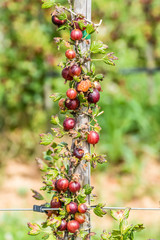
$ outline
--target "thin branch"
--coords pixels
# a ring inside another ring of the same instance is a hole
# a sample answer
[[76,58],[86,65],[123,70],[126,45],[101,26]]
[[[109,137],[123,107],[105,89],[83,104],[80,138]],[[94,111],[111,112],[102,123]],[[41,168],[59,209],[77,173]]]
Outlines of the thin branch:
[[[85,18],[84,19],[89,23],[94,24],[95,27],[99,27],[102,23],[102,18],[98,24],[95,24],[91,21]],[[76,13],[72,10],[65,7],[62,7],[63,9],[71,13],[72,15],[77,16],[77,13]],[[70,0],[67,1],[70,2]]]

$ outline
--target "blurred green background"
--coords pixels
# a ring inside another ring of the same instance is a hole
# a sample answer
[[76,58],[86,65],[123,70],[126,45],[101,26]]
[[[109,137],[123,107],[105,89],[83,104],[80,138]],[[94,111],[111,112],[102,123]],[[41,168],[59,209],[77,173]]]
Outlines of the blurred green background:
[[[101,95],[100,105],[105,113],[98,119],[102,130],[100,143],[97,147],[97,151],[108,155],[109,164],[98,168],[97,172],[93,171],[93,176],[104,176],[110,173],[122,187],[117,196],[116,204],[120,203],[124,204],[139,196],[138,186],[145,185],[143,177],[146,165],[158,169],[159,165],[160,139],[160,28],[160,0],[100,0],[92,0],[92,20],[98,22],[102,17],[103,23],[99,30],[99,34],[95,33],[92,38],[99,39],[109,45],[109,51],[114,53],[119,58],[115,67],[111,67],[97,63],[95,72],[104,74],[105,78],[102,84],[103,91]],[[6,0],[0,3],[0,120],[0,158],[1,176],[0,181],[3,185],[6,166],[15,160],[22,163],[28,164],[41,154],[41,149],[38,145],[40,133],[50,131],[50,115],[58,112],[57,104],[53,104],[49,97],[54,92],[65,92],[68,86],[63,84],[60,67],[56,66],[64,59],[64,47],[58,53],[57,48],[52,39],[60,34],[51,22],[50,10],[42,10],[40,1],[32,1]],[[0,217],[0,237],[5,240],[26,239],[23,222],[22,216],[17,220],[18,231],[14,227],[15,217],[10,215],[6,230],[6,219],[8,215]],[[148,195],[157,203],[160,199],[157,199],[157,187],[148,180],[148,184],[141,193],[142,197]],[[151,238],[159,239],[160,233],[155,225],[153,216],[153,226],[136,239],[146,239],[151,232]],[[63,37],[68,38],[68,33],[62,32]],[[127,176],[128,185],[123,184]],[[61,4],[67,1],[61,0]],[[157,176],[156,182],[160,180]]]

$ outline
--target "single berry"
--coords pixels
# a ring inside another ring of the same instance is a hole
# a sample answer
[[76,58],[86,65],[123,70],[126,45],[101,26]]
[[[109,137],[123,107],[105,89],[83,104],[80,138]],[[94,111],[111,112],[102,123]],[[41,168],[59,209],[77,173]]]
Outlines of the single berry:
[[66,207],[67,212],[71,214],[75,214],[78,210],[78,206],[77,203],[73,202],[70,202]]
[[78,29],[75,29],[71,31],[71,39],[75,41],[76,40],[81,40],[83,36],[82,31]]
[[67,223],[65,219],[62,219],[61,222],[60,226],[58,228],[59,231],[65,231],[67,227]]
[[67,90],[66,94],[69,99],[75,99],[77,96],[77,91],[73,88],[71,88]]
[[70,99],[66,99],[65,104],[66,107],[70,110],[76,110],[80,105],[80,103],[78,99],[76,98],[72,100]]
[[69,75],[73,77],[74,76],[80,76],[81,72],[81,67],[77,65],[74,65],[70,67],[69,70]]
[[52,20],[53,24],[54,24],[58,26],[64,25],[66,21],[66,19],[64,20],[60,20],[57,15],[52,15]]
[[86,219],[85,214],[79,213],[77,212],[75,215],[75,219],[79,224],[83,224],[85,221],[85,217]]
[[53,197],[50,204],[51,208],[60,208],[61,207],[61,203],[59,199],[57,198],[59,197]]
[[69,183],[67,179],[63,178],[59,179],[58,179],[55,184],[56,188],[58,191],[63,191],[64,193],[67,189],[69,185]]
[[69,184],[69,188],[70,192],[74,193],[80,190],[81,186],[79,182],[73,181],[72,180]]
[[59,100],[58,104],[61,109],[64,109],[64,106],[65,98],[63,98]]
[[75,220],[72,220],[67,223],[67,228],[70,233],[75,233],[80,227],[79,223]]
[[76,56],[76,52],[74,50],[70,49],[68,49],[65,53],[65,54],[68,59],[74,59]]
[[93,87],[92,86],[92,84],[90,80],[88,79],[85,81],[88,82],[89,88]]
[[89,144],[93,144],[93,145],[97,143],[98,143],[99,139],[99,134],[98,133],[94,131],[90,131],[87,137],[87,140]]
[[81,159],[82,158],[84,154],[84,150],[80,148],[74,148],[73,155],[79,159]]
[[85,203],[81,203],[83,204],[79,204],[78,207],[78,211],[81,213],[85,213],[87,210],[88,209]]
[[54,211],[50,210],[44,212],[47,214],[48,218],[49,218],[53,215]]
[[74,119],[72,118],[66,118],[63,123],[64,130],[67,131],[74,128],[76,123]]
[[91,103],[97,103],[98,102],[100,98],[100,94],[98,90],[97,89],[93,89],[93,92],[90,92],[88,95],[88,102]]
[[83,80],[77,84],[77,88],[76,88],[78,92],[87,92],[89,89],[89,83],[85,80]]
[[99,91],[101,91],[101,86],[99,82],[97,81],[95,81],[94,84],[94,88],[98,90]]
[[70,81],[74,79],[73,78],[69,73],[69,67],[65,67],[62,71],[62,77],[65,79]]

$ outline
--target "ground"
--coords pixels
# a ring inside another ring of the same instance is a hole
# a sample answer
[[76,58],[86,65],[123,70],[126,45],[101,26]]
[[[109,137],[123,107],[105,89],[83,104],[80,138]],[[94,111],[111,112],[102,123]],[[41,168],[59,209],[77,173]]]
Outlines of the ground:
[[[93,172],[91,182],[95,186],[94,193],[99,197],[99,201],[106,204],[106,206],[115,206],[138,207],[151,207],[155,208],[160,207],[160,192],[158,191],[160,184],[160,163],[156,160],[151,160],[146,158],[144,167],[142,171],[139,179],[132,174],[124,175],[118,175],[116,167],[112,168],[111,171],[97,173]],[[37,190],[42,186],[40,173],[37,166],[35,162],[23,163],[19,161],[13,160],[15,161],[9,161],[3,173],[3,182],[1,179],[0,196],[0,208],[32,208],[33,204],[39,204],[32,197],[32,193],[30,190],[31,188]],[[160,220],[160,211],[131,211],[130,218],[130,222],[144,223],[145,226],[149,228],[155,225],[157,225]],[[112,225],[112,220],[109,215],[102,219],[98,219],[98,217],[93,217],[92,223],[93,227],[101,229],[110,229]]]

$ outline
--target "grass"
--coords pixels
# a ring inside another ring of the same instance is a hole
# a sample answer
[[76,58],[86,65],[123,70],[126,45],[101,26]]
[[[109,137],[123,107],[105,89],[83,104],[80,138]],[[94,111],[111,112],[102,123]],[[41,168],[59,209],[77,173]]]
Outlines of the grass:
[[[16,213],[11,213],[9,214],[1,214],[0,217],[0,239],[5,240],[27,240],[31,239],[35,240],[39,240],[41,238],[38,236],[32,236],[32,237],[27,235],[28,230],[27,227],[27,222],[31,221],[36,221],[40,222],[41,220],[42,214],[39,219],[39,215],[37,214],[33,216],[33,214],[30,214],[26,216],[26,214]],[[136,233],[135,235],[135,239],[138,240],[149,240],[147,239],[157,240],[159,239],[160,233],[159,225],[160,224],[152,222],[154,223],[149,227],[148,227],[140,233]],[[94,229],[94,231],[98,234],[94,236],[91,238],[94,240],[99,240],[102,233],[102,229]],[[114,225],[114,229],[117,229],[117,225],[113,222]],[[108,229],[106,225],[106,230],[111,231],[111,229]],[[137,223],[137,220],[134,222]]]

